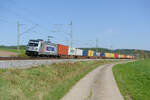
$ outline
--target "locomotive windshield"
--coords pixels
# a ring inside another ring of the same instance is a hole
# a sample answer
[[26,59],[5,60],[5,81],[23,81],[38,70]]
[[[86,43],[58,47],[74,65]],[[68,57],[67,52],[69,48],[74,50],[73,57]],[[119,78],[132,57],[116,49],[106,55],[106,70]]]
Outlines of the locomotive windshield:
[[38,45],[38,43],[29,43],[28,46],[32,46],[37,47]]

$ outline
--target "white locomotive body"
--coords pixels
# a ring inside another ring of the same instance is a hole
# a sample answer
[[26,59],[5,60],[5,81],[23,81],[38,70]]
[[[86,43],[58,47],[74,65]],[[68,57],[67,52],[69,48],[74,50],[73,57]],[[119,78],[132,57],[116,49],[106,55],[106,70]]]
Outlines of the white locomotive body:
[[45,41],[38,39],[40,40],[30,40],[28,43],[26,50],[26,55],[31,56],[57,56],[57,44],[52,43],[49,41]]

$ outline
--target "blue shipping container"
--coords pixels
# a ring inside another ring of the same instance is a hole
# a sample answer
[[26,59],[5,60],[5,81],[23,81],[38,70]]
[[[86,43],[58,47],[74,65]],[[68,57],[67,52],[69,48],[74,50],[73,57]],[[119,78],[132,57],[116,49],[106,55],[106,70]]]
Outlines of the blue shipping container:
[[100,53],[101,58],[102,57],[105,57],[105,53]]
[[88,50],[83,50],[83,56],[88,56]]
[[94,52],[94,56],[97,56],[97,54],[95,50]]

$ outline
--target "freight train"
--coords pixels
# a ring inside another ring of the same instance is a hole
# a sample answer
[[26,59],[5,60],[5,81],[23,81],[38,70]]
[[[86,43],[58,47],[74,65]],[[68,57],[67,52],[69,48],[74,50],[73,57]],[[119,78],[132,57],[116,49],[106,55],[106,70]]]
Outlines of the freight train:
[[37,56],[45,57],[45,56],[49,57],[66,58],[97,58],[114,59],[134,59],[134,56],[128,55],[119,54],[115,53],[106,53],[98,52],[90,50],[84,50],[76,48],[73,48],[65,45],[52,43],[49,41],[44,41],[40,39],[36,39],[38,40],[29,40],[26,50],[26,55],[29,56],[34,56],[39,57]]

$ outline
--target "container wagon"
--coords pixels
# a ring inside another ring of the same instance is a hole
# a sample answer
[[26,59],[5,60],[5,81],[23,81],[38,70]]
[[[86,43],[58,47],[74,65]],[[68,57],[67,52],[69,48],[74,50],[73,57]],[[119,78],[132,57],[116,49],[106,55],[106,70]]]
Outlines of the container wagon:
[[114,55],[115,59],[119,59],[119,56],[116,52]]
[[58,56],[64,58],[68,58],[68,51],[69,47],[61,44],[57,44],[58,48],[57,52],[58,50]]
[[100,58],[104,59],[105,57],[106,59],[105,53],[100,53]]
[[86,58],[88,58],[88,50],[83,50],[83,56]]
[[76,58],[85,58],[81,55],[83,55],[83,50],[79,49],[76,49],[75,59]]
[[71,56],[75,56],[76,54],[76,48],[69,47],[68,51],[68,55]]

